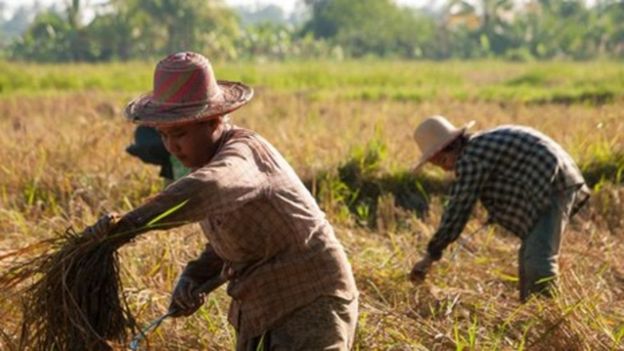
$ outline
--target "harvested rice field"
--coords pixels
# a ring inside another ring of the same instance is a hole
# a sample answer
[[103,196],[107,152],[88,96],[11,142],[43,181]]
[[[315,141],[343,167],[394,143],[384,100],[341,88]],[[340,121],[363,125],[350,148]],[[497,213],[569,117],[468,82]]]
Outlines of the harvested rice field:
[[[217,78],[247,82],[255,88],[254,101],[231,115],[236,124],[256,130],[280,150],[314,194],[347,250],[361,295],[355,350],[624,350],[624,94],[624,67],[619,63],[601,62],[577,63],[431,62],[374,61],[330,63],[318,62],[214,64]],[[5,278],[0,282],[0,350],[20,350],[20,326],[25,319],[36,324],[38,315],[22,316],[23,303],[39,306],[35,311],[62,309],[44,301],[29,301],[23,291],[31,280],[6,281],[8,270],[19,262],[35,259],[43,251],[30,245],[65,234],[69,227],[78,232],[109,211],[126,212],[164,187],[158,168],[141,162],[123,151],[132,140],[133,126],[122,119],[125,102],[151,87],[152,62],[102,65],[23,65],[0,62],[0,270]],[[521,241],[496,226],[471,235],[486,219],[485,211],[479,207],[458,241],[452,244],[421,286],[413,286],[405,276],[421,256],[440,219],[450,178],[431,166],[419,177],[407,172],[420,153],[410,135],[421,120],[431,115],[442,114],[458,125],[475,119],[477,131],[502,124],[523,124],[539,129],[557,141],[576,159],[594,192],[590,202],[572,221],[564,235],[560,257],[561,293],[552,300],[534,299],[523,305],[518,300],[517,252]],[[119,271],[127,307],[141,327],[165,312],[176,277],[186,262],[196,257],[205,243],[198,225],[192,224],[168,231],[143,234],[119,250]],[[155,350],[233,350],[236,337],[227,320],[228,299],[224,288],[217,289],[193,317],[165,320],[144,344]],[[133,332],[116,333],[117,324],[109,329],[122,338],[113,344],[116,350],[126,349]],[[90,261],[94,270],[115,267],[106,257],[100,266]]]

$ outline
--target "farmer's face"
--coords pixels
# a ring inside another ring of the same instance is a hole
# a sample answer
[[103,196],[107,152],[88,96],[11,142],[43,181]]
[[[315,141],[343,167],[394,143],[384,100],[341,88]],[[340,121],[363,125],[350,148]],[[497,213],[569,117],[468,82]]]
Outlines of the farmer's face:
[[446,171],[454,171],[457,155],[455,152],[445,152],[441,151],[443,152],[439,152],[430,159],[430,162],[439,167],[440,167]]
[[208,163],[216,151],[217,142],[221,135],[222,129],[222,124],[217,121],[209,121],[207,122],[195,123],[186,125],[166,127],[157,127],[166,148],[170,153],[180,160],[183,165],[189,168],[195,169],[203,166]]

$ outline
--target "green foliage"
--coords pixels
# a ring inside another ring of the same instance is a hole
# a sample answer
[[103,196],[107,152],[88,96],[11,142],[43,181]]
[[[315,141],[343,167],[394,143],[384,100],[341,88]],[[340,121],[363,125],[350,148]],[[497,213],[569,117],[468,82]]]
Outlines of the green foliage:
[[386,149],[382,140],[375,138],[367,143],[365,147],[361,148],[357,148],[353,151],[350,159],[338,168],[338,176],[340,180],[349,190],[349,195],[346,204],[358,221],[370,225],[374,225],[378,199],[381,193],[381,188],[375,181],[371,181],[377,175],[380,170],[380,162],[386,155]]
[[314,1],[312,7],[312,17],[303,29],[303,33],[313,33],[315,37],[329,40],[345,49],[350,56],[359,57],[369,55],[386,56],[419,57],[424,55],[424,47],[430,44],[431,36],[434,30],[434,24],[431,19],[423,17],[417,17],[413,14],[398,7],[390,0],[362,0],[356,1],[350,0]]
[[21,39],[13,43],[11,50],[13,58],[26,58],[39,61],[57,62],[64,61],[71,61],[74,57],[71,51],[70,42],[72,35],[71,26],[59,14],[52,12],[43,12],[37,16],[27,32]]
[[[200,52],[205,52],[211,56],[215,56],[225,43],[223,39],[237,36],[238,28],[234,14],[218,0],[207,1],[203,0],[136,0],[136,13],[146,13],[150,20],[158,24],[158,28],[153,28],[156,37],[163,42],[158,53],[169,53],[191,49]],[[215,35],[223,40],[215,47],[213,40]],[[139,38],[145,40],[150,38]]]
[[590,146],[588,152],[592,157],[581,164],[582,171],[587,182],[590,186],[600,188],[601,184],[606,182],[618,184],[624,183],[624,147],[621,145],[614,145],[611,143],[604,142],[600,143],[595,143]]
[[83,10],[80,1],[74,1],[66,8],[65,13],[45,12],[39,14],[29,28],[10,50],[12,58],[47,62],[70,61],[97,61],[159,56],[182,50],[192,50],[206,53],[211,57],[228,57],[239,29],[235,15],[218,0],[205,1],[201,0],[184,1],[180,0],[111,0],[109,4],[112,11],[97,15],[87,26],[81,26],[79,18]]
[[[380,163],[387,157],[387,149],[379,134],[364,146],[355,148],[347,161],[338,166],[336,176],[329,172],[320,174],[321,181],[314,181],[320,185],[320,192],[327,192],[340,195],[332,199],[340,201],[351,214],[356,223],[367,227],[374,228],[378,225],[379,212],[384,211],[384,202],[389,202],[385,207],[392,207],[390,212],[394,212],[394,208],[401,208],[418,215],[423,216],[428,208],[429,195],[428,191],[441,192],[444,187],[441,180],[437,178],[418,177],[411,173],[402,171],[393,174],[383,170]],[[395,228],[400,223],[394,223]],[[329,185],[330,189],[323,189]]]
[[[308,20],[294,25],[283,20],[278,8],[269,6],[257,11],[258,18],[277,18],[277,22],[257,21],[250,25],[245,25],[254,14],[241,11],[242,20],[220,0],[109,0],[104,11],[99,11],[90,23],[81,23],[85,1],[74,0],[68,3],[61,14],[50,10],[39,12],[26,31],[6,48],[6,57],[44,62],[77,61],[105,61],[160,57],[175,51],[190,50],[201,52],[213,59],[241,59],[280,60],[296,58],[324,58],[397,57],[411,59],[465,59],[498,57],[524,62],[536,59],[553,59],[568,58],[578,60],[607,57],[624,58],[624,31],[620,24],[624,19],[624,6],[621,1],[600,1],[588,8],[582,0],[546,0],[517,3],[511,0],[448,0],[440,8],[414,9],[399,6],[393,0],[307,0]],[[5,44],[23,28],[27,13],[39,9],[22,7],[7,21],[0,20],[0,29],[6,32]]]
[[[601,61],[583,64],[565,63],[532,63],[520,65],[496,61],[466,62],[446,62],[440,63],[405,61],[380,61],[368,60],[359,62],[349,61],[338,63],[320,60],[312,61],[252,64],[247,62],[231,63],[214,63],[220,79],[243,81],[255,87],[265,87],[282,92],[296,92],[312,100],[351,100],[367,102],[381,101],[412,102],[442,101],[450,99],[465,101],[489,101],[503,103],[529,103],[539,105],[551,103],[566,105],[601,105],[614,103],[624,98],[624,69],[616,62]],[[148,90],[151,85],[154,62],[135,62],[126,64],[78,65],[27,65],[0,61],[0,95],[59,93],[65,91],[96,90],[114,92],[136,93]],[[475,70],[486,72],[481,79],[473,75]]]

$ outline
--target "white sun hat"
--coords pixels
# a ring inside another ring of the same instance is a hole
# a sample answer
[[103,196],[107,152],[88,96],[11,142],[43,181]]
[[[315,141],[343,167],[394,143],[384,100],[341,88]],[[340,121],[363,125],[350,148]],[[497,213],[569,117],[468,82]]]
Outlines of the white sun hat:
[[427,118],[418,126],[414,132],[413,137],[421,151],[421,157],[412,168],[413,173],[417,171],[428,161],[440,151],[450,144],[458,137],[464,134],[466,130],[472,127],[476,122],[470,121],[462,127],[457,128],[444,117],[439,116],[432,116]]

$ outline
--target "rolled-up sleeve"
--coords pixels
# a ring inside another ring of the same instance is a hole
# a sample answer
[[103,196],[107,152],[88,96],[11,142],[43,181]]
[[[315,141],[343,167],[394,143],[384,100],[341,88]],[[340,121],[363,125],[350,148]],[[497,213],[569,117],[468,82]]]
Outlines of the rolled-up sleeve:
[[205,248],[200,255],[196,259],[189,262],[188,263],[185,268],[183,274],[197,282],[202,283],[221,274],[224,262],[216,253],[210,244],[206,244]]
[[451,188],[448,202],[446,206],[439,226],[436,232],[430,241],[427,248],[428,253],[432,259],[437,260],[441,258],[442,252],[447,246],[458,238],[466,224],[477,201],[486,177],[486,173],[483,166],[479,163],[470,159],[459,159],[456,169],[457,178]]

